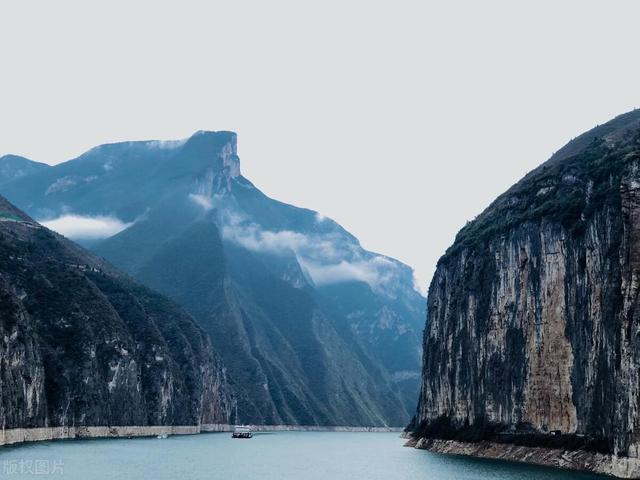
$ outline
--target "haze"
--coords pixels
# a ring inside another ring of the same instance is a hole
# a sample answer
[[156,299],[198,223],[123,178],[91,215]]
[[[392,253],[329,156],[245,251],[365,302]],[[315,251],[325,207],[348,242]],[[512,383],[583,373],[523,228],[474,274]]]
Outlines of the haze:
[[453,240],[456,231],[486,207],[499,194],[579,133],[638,106],[637,18],[640,11],[633,1],[593,2],[406,2],[176,2],[169,6],[154,2],[4,2],[0,8],[0,154],[13,153],[53,164],[75,157],[94,145],[122,140],[183,138],[200,129],[237,131],[242,173],[270,196],[331,216],[358,237],[366,248],[398,258],[414,267],[423,290],[427,286],[438,258]]

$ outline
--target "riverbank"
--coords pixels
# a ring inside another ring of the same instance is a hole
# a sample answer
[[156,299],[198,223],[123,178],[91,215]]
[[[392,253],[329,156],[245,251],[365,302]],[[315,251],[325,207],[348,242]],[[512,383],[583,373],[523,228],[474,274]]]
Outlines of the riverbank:
[[[221,424],[206,424],[194,426],[96,426],[28,428],[6,429],[0,430],[0,446],[31,442],[52,440],[84,438],[116,438],[145,437],[163,435],[193,435],[202,433],[225,432],[232,432],[235,425]],[[400,432],[402,428],[388,427],[362,427],[340,426],[310,426],[288,425],[258,425],[252,427],[254,431],[284,431],[349,432]]]
[[29,474],[28,465],[48,464],[50,474],[55,466],[60,475],[52,475],[50,480],[99,480],[132,479],[175,480],[187,477],[191,480],[211,480],[217,478],[228,480],[258,479],[263,480],[361,480],[365,479],[424,480],[462,479],[507,480],[608,480],[604,477],[490,460],[479,462],[468,461],[452,456],[431,455],[425,452],[402,447],[404,442],[397,433],[283,432],[272,434],[258,434],[248,441],[231,440],[230,433],[172,436],[164,440],[146,439],[86,440],[43,442],[36,442],[15,448],[0,448],[0,472],[5,468],[18,474],[7,476],[6,480],[24,480],[39,478]]
[[640,459],[636,458],[623,457],[579,450],[575,451],[538,447],[530,447],[511,444],[490,442],[464,442],[449,440],[428,439],[422,438],[418,439],[410,438],[405,446],[422,449],[441,454],[461,455],[496,460],[500,460],[524,463],[570,470],[575,470],[607,475],[627,479],[640,479]]

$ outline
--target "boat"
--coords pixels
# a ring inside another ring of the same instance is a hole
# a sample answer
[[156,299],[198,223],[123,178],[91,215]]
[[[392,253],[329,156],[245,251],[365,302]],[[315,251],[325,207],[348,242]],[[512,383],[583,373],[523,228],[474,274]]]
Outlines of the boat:
[[246,426],[236,426],[232,434],[232,438],[236,438],[247,439],[252,438],[252,432],[250,427]]
[[168,434],[164,433],[159,435],[158,434],[157,439],[164,439],[168,438]]

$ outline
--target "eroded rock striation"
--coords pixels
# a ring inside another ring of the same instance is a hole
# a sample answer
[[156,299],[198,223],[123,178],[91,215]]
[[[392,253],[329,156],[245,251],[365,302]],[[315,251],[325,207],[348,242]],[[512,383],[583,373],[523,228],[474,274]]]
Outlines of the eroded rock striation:
[[203,424],[228,423],[232,403],[224,371],[211,346],[208,337],[182,309],[166,298],[134,282],[97,257],[40,225],[0,197],[0,431],[0,444],[30,439],[24,429],[33,429],[33,439],[75,436],[75,431],[83,427],[160,426],[199,426]]
[[640,111],[633,111],[576,138],[535,171],[531,172],[458,233],[455,243],[440,260],[428,294],[428,322],[424,337],[424,365],[419,409],[410,427],[414,444],[433,450],[526,461],[590,470],[626,477],[640,477],[640,417],[639,413],[640,319],[638,300],[640,269]]

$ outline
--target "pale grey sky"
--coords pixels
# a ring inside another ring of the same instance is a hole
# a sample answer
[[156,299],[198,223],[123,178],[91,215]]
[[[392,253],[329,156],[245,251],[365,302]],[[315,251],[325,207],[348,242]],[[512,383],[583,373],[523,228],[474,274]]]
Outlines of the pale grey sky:
[[640,105],[637,19],[640,13],[637,1],[345,1],[305,2],[301,1],[155,2],[26,1],[0,3],[0,153],[15,153],[52,164],[67,160],[100,143],[134,139],[169,139],[185,137],[200,129],[237,131],[243,174],[276,199],[317,210],[335,219],[357,236],[366,248],[401,259],[414,267],[423,287],[428,284],[437,260],[466,221],[478,214],[490,201],[578,133]]

